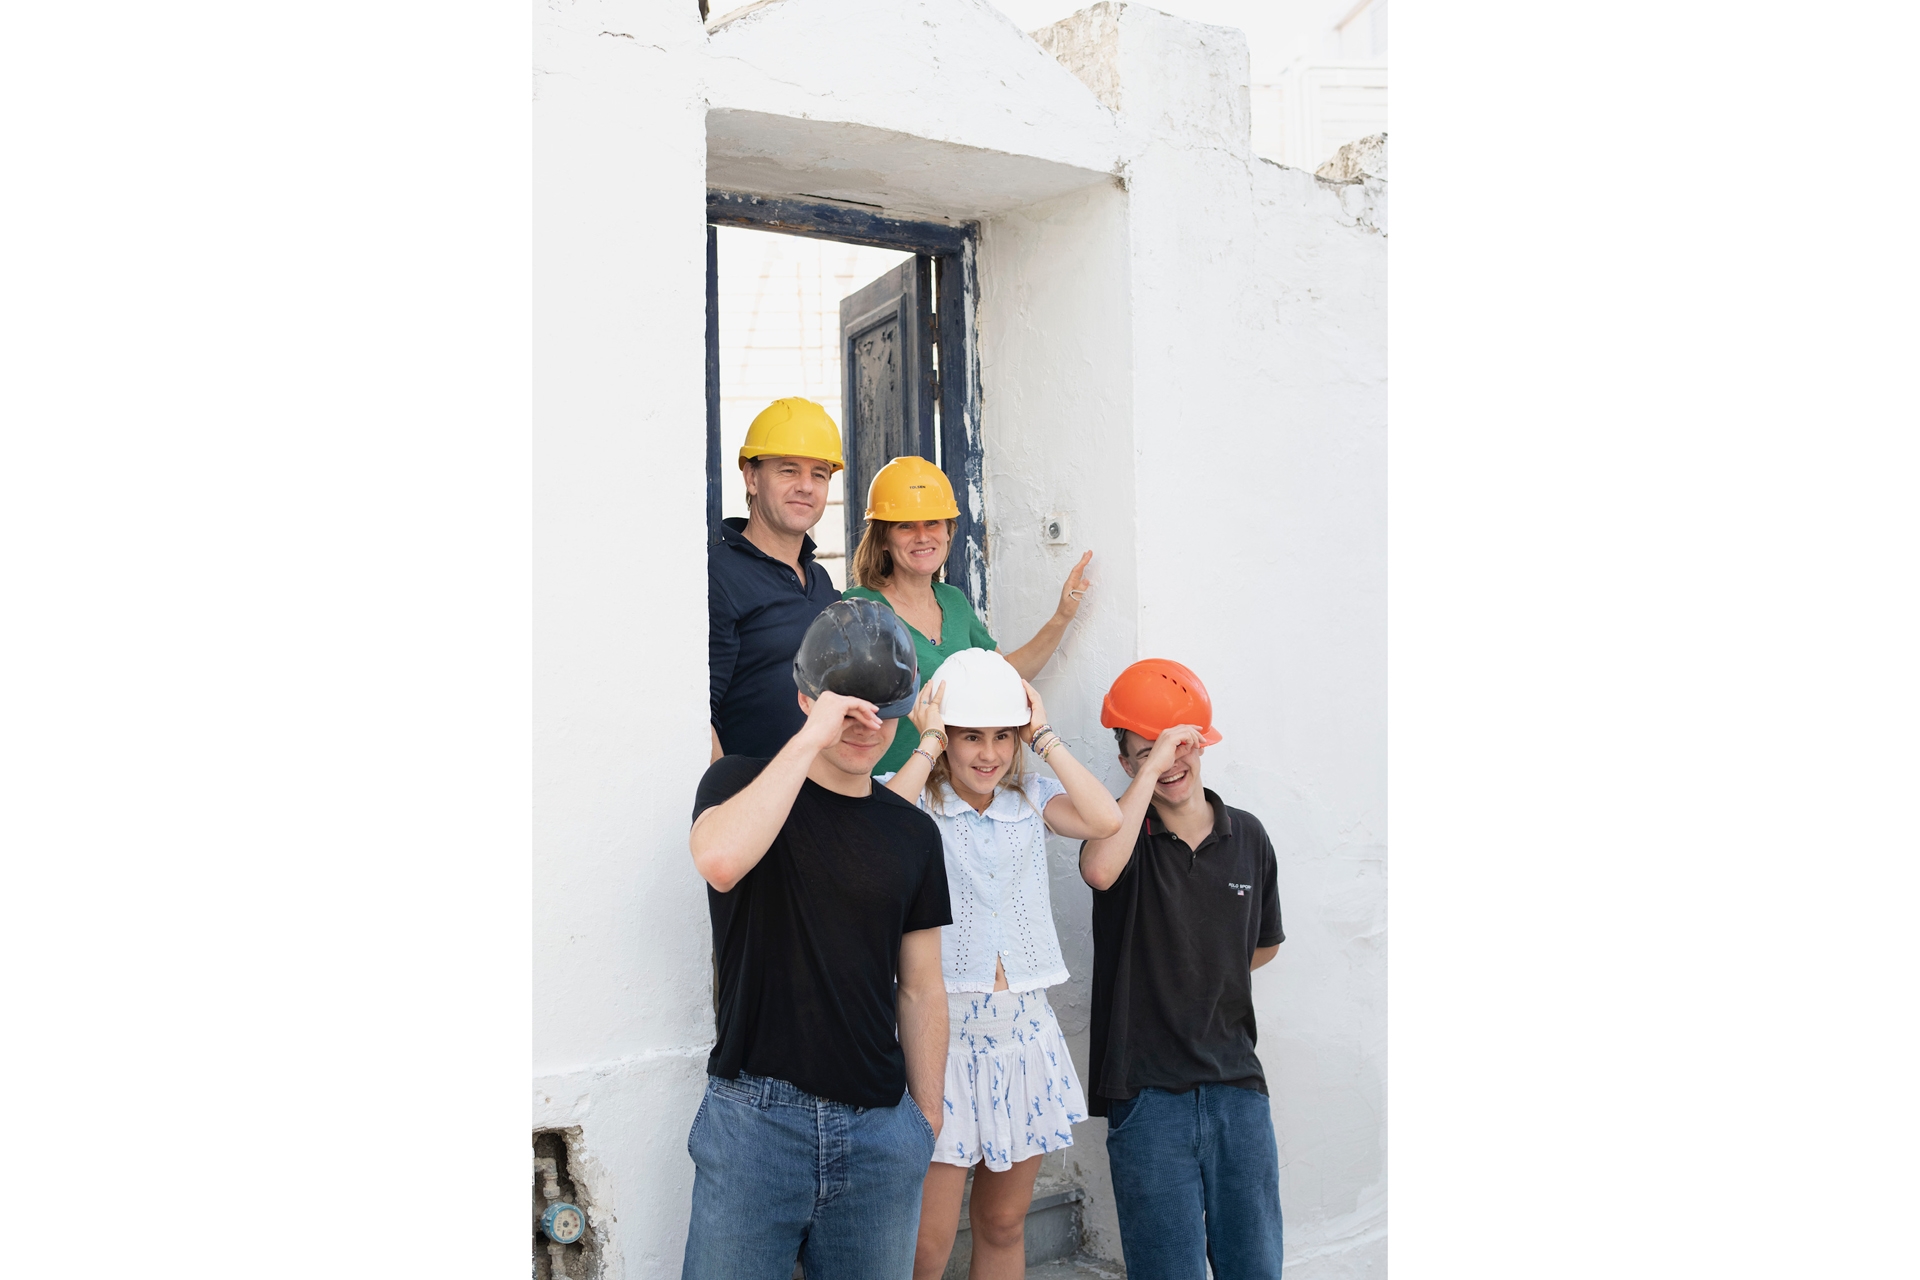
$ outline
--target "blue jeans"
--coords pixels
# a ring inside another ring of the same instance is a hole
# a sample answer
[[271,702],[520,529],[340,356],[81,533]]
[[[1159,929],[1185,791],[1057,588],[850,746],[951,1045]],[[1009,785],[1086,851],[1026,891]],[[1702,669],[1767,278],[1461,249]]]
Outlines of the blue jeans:
[[1223,1084],[1205,1084],[1180,1094],[1147,1088],[1130,1100],[1109,1102],[1107,1146],[1128,1280],[1206,1280],[1209,1262],[1216,1280],[1280,1280],[1283,1249],[1277,1154],[1268,1097],[1251,1090]]
[[744,1074],[736,1081],[711,1077],[687,1143],[697,1171],[681,1280],[791,1280],[797,1257],[809,1280],[911,1280],[922,1190],[934,1145],[933,1130],[909,1095],[892,1107],[862,1108],[813,1096],[784,1081]]

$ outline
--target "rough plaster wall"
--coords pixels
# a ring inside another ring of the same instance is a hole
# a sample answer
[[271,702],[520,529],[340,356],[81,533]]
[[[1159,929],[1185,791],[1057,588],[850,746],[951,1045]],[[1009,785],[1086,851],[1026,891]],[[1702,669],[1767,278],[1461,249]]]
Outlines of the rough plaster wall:
[[[1108,731],[1098,725],[1100,701],[1113,673],[1133,659],[1138,595],[1134,575],[1132,405],[1127,199],[1117,183],[1106,182],[984,224],[980,244],[983,429],[993,633],[1007,649],[1023,644],[1057,606],[1059,589],[1080,551],[1094,549],[1093,587],[1055,657],[1037,681],[1051,720],[1078,756],[1118,790],[1125,786]],[[1049,840],[1052,902],[1071,980],[1048,992],[1084,1079],[1092,976],[1091,895],[1077,870],[1077,842]],[[1086,1188],[1085,1221],[1093,1251],[1118,1259],[1120,1251],[1104,1148],[1105,1120],[1082,1123],[1059,1169]],[[1051,512],[1067,516],[1071,540],[1064,547],[1043,542],[1041,521]]]
[[580,1125],[580,1176],[593,1186],[592,1230],[602,1234],[610,1276],[661,1276],[681,1245],[691,1173],[682,1142],[695,1106],[710,1022],[705,914],[699,881],[688,872],[684,840],[691,795],[705,762],[704,442],[704,123],[697,78],[704,36],[693,5],[624,2],[535,4],[534,151],[534,964],[535,1126]]
[[[1283,1160],[1292,1271],[1322,1278],[1384,1271],[1384,527],[1384,240],[1348,221],[1338,195],[1306,175],[1251,158],[1247,147],[1244,45],[1216,36],[1182,42],[1171,19],[1133,5],[1122,17],[1121,53],[1128,119],[1153,139],[1133,166],[1135,325],[1142,652],[1183,657],[1207,678],[1229,739],[1210,755],[1207,776],[1218,791],[1264,818],[1278,847],[1289,942],[1255,986]],[[1229,73],[1242,83],[1222,94]]]
[[[1252,367],[1247,406],[1284,405],[1260,431],[1271,468],[1271,499],[1230,518],[1222,532],[1238,553],[1197,573],[1194,586],[1212,595],[1254,579],[1273,592],[1277,607],[1262,622],[1265,642],[1219,658],[1213,687],[1257,733],[1270,730],[1274,740],[1223,752],[1211,776],[1237,794],[1250,794],[1283,854],[1282,880],[1289,939],[1258,992],[1266,1059],[1276,1074],[1276,1113],[1300,1274],[1331,1278],[1383,1275],[1386,1267],[1386,897],[1385,648],[1386,304],[1384,183],[1334,188],[1300,171],[1257,160],[1254,167],[1256,302],[1246,324],[1272,355]],[[1205,642],[1177,617],[1161,617],[1168,644]],[[1265,537],[1270,554],[1251,554]]]
[[1227,740],[1207,757],[1208,784],[1265,821],[1277,845],[1288,943],[1254,983],[1281,1153],[1290,1273],[1327,1279],[1385,1274],[1384,640],[1385,182],[1372,178],[1337,185],[1251,157],[1248,144],[1245,43],[1238,32],[1185,22],[1137,5],[1098,5],[1036,36],[1112,105],[1141,144],[1128,165],[1138,631],[1136,656],[1171,656],[1192,664],[1208,681]]
[[714,108],[861,125],[1108,173],[1115,171],[1122,146],[1113,118],[1077,81],[985,0],[775,0],[714,22],[705,77],[707,97]]

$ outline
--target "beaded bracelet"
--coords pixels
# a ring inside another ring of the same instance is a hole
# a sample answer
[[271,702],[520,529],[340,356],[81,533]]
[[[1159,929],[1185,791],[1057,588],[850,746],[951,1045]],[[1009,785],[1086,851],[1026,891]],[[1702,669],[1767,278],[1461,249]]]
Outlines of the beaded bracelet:
[[922,731],[921,738],[922,742],[928,736],[936,737],[939,741],[943,752],[948,746],[948,739],[946,734],[939,729],[927,728]]
[[928,761],[930,768],[935,764],[934,757],[923,748],[916,746],[910,754],[922,756]]

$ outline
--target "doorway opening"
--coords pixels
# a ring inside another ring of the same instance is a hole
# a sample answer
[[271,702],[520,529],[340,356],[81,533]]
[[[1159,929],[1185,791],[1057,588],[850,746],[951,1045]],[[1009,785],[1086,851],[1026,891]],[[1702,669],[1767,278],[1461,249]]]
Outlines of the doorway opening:
[[961,506],[945,576],[985,615],[985,539],[982,517],[978,364],[974,334],[974,228],[892,219],[861,209],[710,191],[707,260],[707,464],[709,524],[746,513],[734,458],[752,417],[777,397],[796,395],[820,402],[840,425],[846,469],[834,477],[827,513],[815,530],[816,556],[840,590],[848,588],[850,555],[863,529],[867,486],[880,467],[897,456],[916,455],[935,463],[949,478]]
[[[841,317],[851,300],[857,310],[874,311],[872,295],[915,259],[911,253],[741,228],[710,228],[717,243],[717,293],[719,324],[720,492],[722,517],[746,517],[743,483],[733,463],[751,420],[773,400],[796,395],[819,402],[837,423],[845,424]],[[839,590],[845,591],[860,502],[846,503],[846,494],[864,495],[864,483],[848,485],[865,456],[849,448],[848,468],[832,477],[826,514],[813,531],[817,557]],[[871,347],[893,336],[882,316],[873,316],[863,341]],[[863,398],[872,399],[875,388],[863,388]]]

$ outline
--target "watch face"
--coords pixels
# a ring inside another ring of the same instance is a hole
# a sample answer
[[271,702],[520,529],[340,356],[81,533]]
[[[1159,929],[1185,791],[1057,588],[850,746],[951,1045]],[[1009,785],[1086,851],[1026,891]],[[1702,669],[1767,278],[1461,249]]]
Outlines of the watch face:
[[558,1243],[569,1244],[579,1239],[584,1229],[584,1217],[577,1207],[563,1203],[550,1206],[542,1216],[541,1229],[549,1238]]

